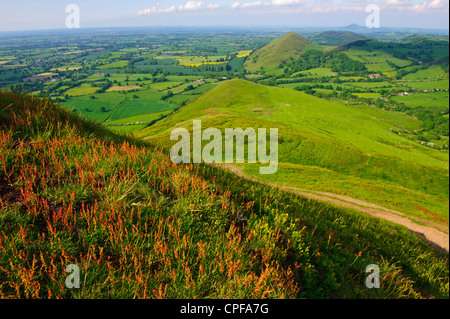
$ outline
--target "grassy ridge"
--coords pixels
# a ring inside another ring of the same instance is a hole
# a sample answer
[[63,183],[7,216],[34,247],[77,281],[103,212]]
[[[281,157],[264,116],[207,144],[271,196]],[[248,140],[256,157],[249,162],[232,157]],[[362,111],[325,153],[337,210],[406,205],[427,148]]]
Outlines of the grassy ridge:
[[[439,219],[444,223],[448,223],[448,153],[426,148],[390,131],[392,127],[400,126],[412,131],[419,125],[417,121],[401,113],[384,111],[366,106],[353,106],[331,101],[326,101],[295,91],[264,86],[240,80],[233,80],[224,83],[200,97],[195,101],[164,120],[138,133],[138,135],[166,147],[172,143],[168,136],[174,127],[181,126],[191,130],[193,115],[202,121],[202,128],[215,127],[223,130],[227,127],[279,128],[279,162],[317,168],[318,172],[329,169],[333,174],[344,175],[346,180],[352,182],[331,184],[322,178],[320,188],[333,188],[337,194],[360,194],[367,200],[392,207],[423,218]],[[396,188],[391,194],[382,192],[373,196],[374,188],[378,189],[384,183],[388,189]],[[288,180],[290,186],[301,187],[302,180],[291,175]],[[270,177],[271,182],[285,184],[285,178],[276,174]],[[411,199],[411,191],[417,195]],[[401,202],[410,202],[405,207]]]
[[[167,156],[145,143],[115,134],[98,124],[84,120],[53,104],[14,92],[0,92],[0,109],[0,294],[2,298],[300,298],[426,298],[431,297],[448,298],[448,256],[438,253],[404,229],[354,212],[325,205],[255,183],[239,179],[229,172],[203,165],[173,165]],[[82,289],[71,291],[65,288],[65,266],[75,263],[81,268]],[[364,285],[366,266],[374,263],[381,267],[381,289],[368,290]]]

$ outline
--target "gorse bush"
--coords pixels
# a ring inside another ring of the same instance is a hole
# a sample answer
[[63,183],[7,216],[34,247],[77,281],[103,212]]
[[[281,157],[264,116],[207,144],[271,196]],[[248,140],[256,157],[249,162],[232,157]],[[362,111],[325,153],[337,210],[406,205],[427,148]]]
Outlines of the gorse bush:
[[[50,102],[36,99],[18,92],[4,91],[0,95],[0,297],[5,298],[337,298],[349,297],[406,298],[448,297],[448,256],[434,250],[401,227],[395,227],[376,219],[316,202],[260,184],[243,180],[224,170],[206,165],[174,165],[163,151],[141,141],[114,134],[99,124],[86,121]],[[366,266],[374,263],[381,267],[381,288],[369,290],[364,286]],[[80,267],[81,288],[71,290],[65,287],[65,267],[73,263]]]

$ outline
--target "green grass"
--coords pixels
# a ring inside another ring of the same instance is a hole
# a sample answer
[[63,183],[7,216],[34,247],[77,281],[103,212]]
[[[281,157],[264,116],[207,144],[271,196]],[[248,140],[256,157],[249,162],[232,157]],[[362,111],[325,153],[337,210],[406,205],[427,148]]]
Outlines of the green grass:
[[[83,96],[70,98],[69,100],[61,104],[71,110],[76,110],[76,112],[86,117],[96,120],[100,121],[104,121],[116,107],[126,99],[125,95],[114,92],[106,92],[108,93],[94,94],[90,96]],[[95,99],[91,99],[91,96],[95,96]]]
[[110,112],[114,109],[114,105],[107,101],[95,100],[85,97],[81,97],[77,98],[73,98],[63,103],[64,106],[71,110],[73,110],[77,113],[94,120],[103,121],[109,116]]
[[[206,165],[174,165],[167,156],[150,144],[114,133],[93,121],[86,121],[51,103],[10,92],[0,92],[0,175],[0,297],[5,298],[125,299],[144,298],[187,299],[376,298],[449,298],[449,256],[432,249],[423,240],[401,227],[351,210],[338,208],[273,188],[238,178],[230,172]],[[65,266],[75,263],[81,268],[81,289],[68,290],[64,285],[66,279]],[[380,267],[380,289],[366,289],[366,267],[373,263]]]
[[353,93],[356,95],[360,97],[367,98],[378,98],[382,96],[380,94],[375,92],[376,93]]
[[184,75],[182,76],[170,75],[166,77],[169,81],[178,82],[185,82],[186,80],[190,82],[201,79],[203,77],[201,76],[192,76]]
[[292,58],[294,59],[300,56],[310,43],[303,37],[295,33],[290,32],[252,53],[246,60],[244,67],[248,72],[255,73],[259,72],[262,68],[269,72],[273,73],[283,61],[286,61]]
[[449,92],[434,92],[432,93],[423,93],[411,94],[407,96],[395,96],[391,98],[394,102],[403,103],[408,106],[413,107],[431,107],[445,106],[449,107]]
[[449,79],[442,79],[444,80],[428,81],[415,81],[399,82],[409,87],[420,90],[433,90],[437,89],[444,90],[448,90],[449,88]]
[[[185,91],[187,87],[191,86],[191,85],[195,88],[201,85],[197,83],[185,83],[175,87],[171,88],[170,91],[171,91],[175,94],[179,94]],[[192,91],[188,91],[187,94],[190,94],[191,92]],[[167,89],[166,91],[168,91]]]
[[382,73],[383,72],[388,72],[393,71],[393,68],[386,62],[382,62],[380,63],[376,63],[366,64],[366,67],[369,71],[374,72]]
[[386,72],[394,70],[386,61],[393,63],[399,67],[406,67],[412,64],[411,60],[397,58],[386,52],[378,50],[374,50],[369,48],[359,49],[352,47],[346,52],[349,57],[365,64],[369,71],[380,72]]
[[407,74],[405,77],[406,80],[430,79],[437,78],[438,78],[447,74],[446,73],[440,66],[434,65],[422,70],[420,70],[414,73]]
[[102,65],[96,68],[102,70],[107,69],[124,68],[128,63],[127,59],[122,61],[118,61]]
[[160,91],[164,91],[178,86],[184,83],[182,82],[159,82],[161,83],[156,83],[150,84],[150,87],[153,89]]
[[305,71],[301,71],[293,74],[294,77],[299,74],[301,74],[305,76],[326,77],[329,77],[336,76],[336,73],[331,71],[331,69],[329,68],[315,68]]
[[382,81],[384,82],[353,82],[345,83],[342,85],[347,85],[364,88],[388,88],[393,87],[393,84],[388,82]]
[[83,83],[78,87],[67,90],[65,93],[66,94],[70,96],[79,96],[92,94],[96,92],[99,88],[93,87],[91,87],[91,85],[87,83]]
[[[254,127],[279,128],[279,150],[280,162],[303,165],[330,170],[337,174],[341,174],[354,181],[352,191],[364,197],[369,186],[365,186],[358,190],[359,185],[376,185],[380,190],[384,182],[387,188],[396,187],[396,195],[383,199],[373,196],[372,202],[390,206],[399,210],[406,208],[401,202],[412,202],[408,206],[408,212],[422,216],[421,209],[413,206],[422,207],[431,210],[444,220],[448,220],[448,153],[425,147],[403,136],[392,133],[391,129],[399,126],[411,132],[421,127],[422,123],[401,113],[388,111],[363,105],[348,105],[335,101],[325,101],[297,91],[272,87],[268,87],[241,80],[231,80],[223,83],[166,119],[149,128],[140,131],[138,135],[166,146],[172,142],[167,138],[170,132],[176,125],[192,129],[192,118],[201,119],[203,127],[214,127],[222,129],[229,127]],[[346,194],[348,190],[343,182],[335,185],[336,193]],[[275,174],[272,179],[285,182],[283,176]],[[411,191],[423,194],[415,198],[411,198]],[[428,203],[424,198],[432,200]]]
[[287,163],[282,163],[276,175],[259,175],[259,167],[254,165],[244,164],[244,173],[250,176],[255,177],[265,182],[307,190],[313,190],[317,192],[324,192],[344,195],[371,203],[375,201],[379,205],[389,209],[394,209],[412,216],[439,223],[445,222],[449,223],[449,217],[446,211],[450,207],[442,205],[443,197],[407,189],[394,183],[373,181],[368,181],[363,178],[356,178],[327,169],[313,166]]
[[172,112],[172,110],[167,110],[167,111],[144,114],[127,118],[124,118],[116,120],[109,120],[104,124],[111,125],[117,125],[131,123],[144,122],[148,123]]
[[122,119],[138,116],[145,114],[156,113],[160,113],[166,111],[171,110],[175,107],[168,103],[159,100],[137,99],[128,99],[119,105],[114,111],[108,119],[112,121]]
[[192,90],[185,91],[183,94],[196,95],[205,93],[210,90],[217,86],[217,84],[211,83],[207,83],[199,86],[198,86]]
[[121,126],[109,126],[109,130],[110,129],[114,132],[118,133],[119,134],[127,135],[131,133],[133,133],[142,129],[146,127],[146,124],[140,124],[138,125],[131,125],[125,126],[127,125]]

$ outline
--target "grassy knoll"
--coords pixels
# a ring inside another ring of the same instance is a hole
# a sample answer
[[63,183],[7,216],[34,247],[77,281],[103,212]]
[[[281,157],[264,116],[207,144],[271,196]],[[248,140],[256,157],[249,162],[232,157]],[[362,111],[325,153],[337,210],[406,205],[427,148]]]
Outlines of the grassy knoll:
[[276,68],[283,62],[296,57],[300,56],[310,43],[310,42],[300,35],[292,32],[291,32],[273,41],[267,45],[255,51],[249,56],[244,64],[244,68],[249,72],[255,73],[263,68],[266,69]]
[[[296,298],[448,298],[448,256],[436,251],[405,229],[355,212],[326,205],[256,183],[240,179],[228,171],[204,165],[175,165],[162,153],[150,145],[134,139],[114,134],[103,126],[83,119],[53,104],[14,92],[0,92],[0,99],[0,266],[0,297],[6,298]],[[81,268],[81,289],[68,290],[64,284],[66,277],[65,266],[76,263]],[[381,288],[368,290],[365,286],[366,268],[370,264],[379,264]]]

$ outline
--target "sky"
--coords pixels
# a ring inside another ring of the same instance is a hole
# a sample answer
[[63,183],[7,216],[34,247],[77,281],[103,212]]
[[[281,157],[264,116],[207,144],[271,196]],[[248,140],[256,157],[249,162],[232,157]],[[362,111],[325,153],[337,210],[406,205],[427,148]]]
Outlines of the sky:
[[373,12],[366,12],[367,5],[376,4],[380,9],[380,27],[407,27],[449,30],[449,0],[203,0],[199,1],[193,0],[88,0],[0,0],[0,31],[55,29],[66,28],[66,19],[71,13],[66,13],[66,7],[71,4],[79,6],[80,28],[107,27],[147,26],[282,26],[309,27],[338,27],[354,24],[365,25],[367,17]]

